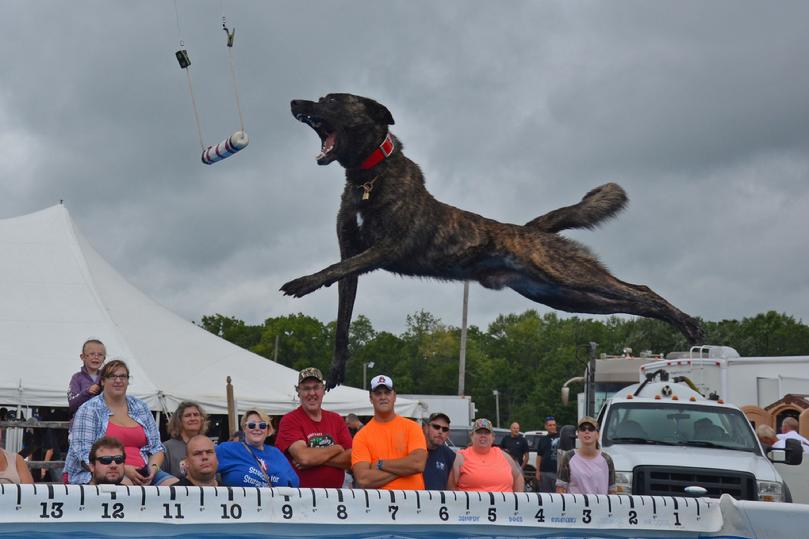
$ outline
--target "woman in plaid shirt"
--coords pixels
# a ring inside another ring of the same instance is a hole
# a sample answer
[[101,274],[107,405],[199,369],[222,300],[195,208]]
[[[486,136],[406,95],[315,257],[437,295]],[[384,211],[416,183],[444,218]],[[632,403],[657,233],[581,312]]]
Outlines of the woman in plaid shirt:
[[124,483],[138,485],[171,485],[179,479],[159,469],[165,456],[158,428],[148,407],[144,401],[126,394],[130,379],[129,370],[124,361],[116,359],[105,364],[100,373],[102,392],[81,406],[74,417],[65,469],[70,484],[87,484],[91,479],[89,468],[89,454],[92,444],[103,436],[111,436],[120,440],[124,444],[126,454]]

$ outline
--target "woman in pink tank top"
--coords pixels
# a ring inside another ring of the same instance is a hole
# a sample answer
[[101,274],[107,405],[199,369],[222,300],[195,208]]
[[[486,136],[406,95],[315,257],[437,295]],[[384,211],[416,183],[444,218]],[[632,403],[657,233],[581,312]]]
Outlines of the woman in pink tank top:
[[144,428],[140,425],[128,427],[117,425],[110,421],[107,426],[106,435],[117,439],[124,445],[125,451],[125,464],[133,466],[136,468],[143,468],[146,464],[140,452],[141,448],[148,444],[148,440]]
[[522,471],[510,456],[499,448],[493,446],[494,437],[492,431],[492,423],[487,419],[481,418],[476,420],[473,426],[471,438],[472,446],[458,452],[448,484],[448,489],[463,491],[513,492],[524,492],[524,480]]

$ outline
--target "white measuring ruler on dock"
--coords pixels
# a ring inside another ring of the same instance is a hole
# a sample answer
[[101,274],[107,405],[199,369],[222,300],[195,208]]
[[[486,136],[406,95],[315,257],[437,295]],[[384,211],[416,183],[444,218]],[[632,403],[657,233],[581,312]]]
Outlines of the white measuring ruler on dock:
[[1,484],[0,489],[0,513],[3,522],[21,524],[115,522],[166,524],[208,524],[243,523],[378,526],[382,525],[393,531],[395,526],[428,526],[495,527],[497,533],[516,527],[527,533],[544,529],[608,532],[629,531],[637,536],[640,531],[675,532],[715,532],[723,528],[719,500],[702,498],[513,493],[313,489],[306,488],[166,487],[48,485],[19,485]]

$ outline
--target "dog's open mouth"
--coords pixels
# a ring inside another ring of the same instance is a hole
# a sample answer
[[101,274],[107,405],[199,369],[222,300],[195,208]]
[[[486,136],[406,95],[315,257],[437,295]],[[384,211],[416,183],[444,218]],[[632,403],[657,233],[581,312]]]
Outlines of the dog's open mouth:
[[336,132],[324,119],[304,114],[297,114],[296,119],[310,126],[317,133],[321,140],[321,151],[316,157],[317,162],[323,164],[332,161],[331,153],[335,148],[337,141]]

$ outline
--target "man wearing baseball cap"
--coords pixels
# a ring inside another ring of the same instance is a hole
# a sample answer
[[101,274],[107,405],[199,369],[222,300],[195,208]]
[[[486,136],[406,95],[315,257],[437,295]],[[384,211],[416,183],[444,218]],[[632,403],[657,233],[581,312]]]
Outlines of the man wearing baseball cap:
[[423,475],[426,490],[447,490],[448,479],[457,455],[445,443],[449,437],[450,419],[447,415],[441,412],[437,412],[430,415],[427,421],[423,426],[424,433],[427,444],[428,455]]
[[301,487],[342,488],[346,470],[351,465],[352,439],[345,422],[340,415],[322,408],[322,403],[325,393],[325,381],[319,369],[312,367],[299,371],[298,383],[295,387],[301,404],[298,408],[284,415],[280,422],[275,444],[278,449],[284,453],[299,476]]
[[374,417],[354,436],[351,460],[356,487],[370,489],[424,490],[425,486],[422,474],[427,457],[425,438],[418,424],[395,413],[396,392],[391,377],[380,375],[373,378],[370,385],[370,398],[374,411]]

